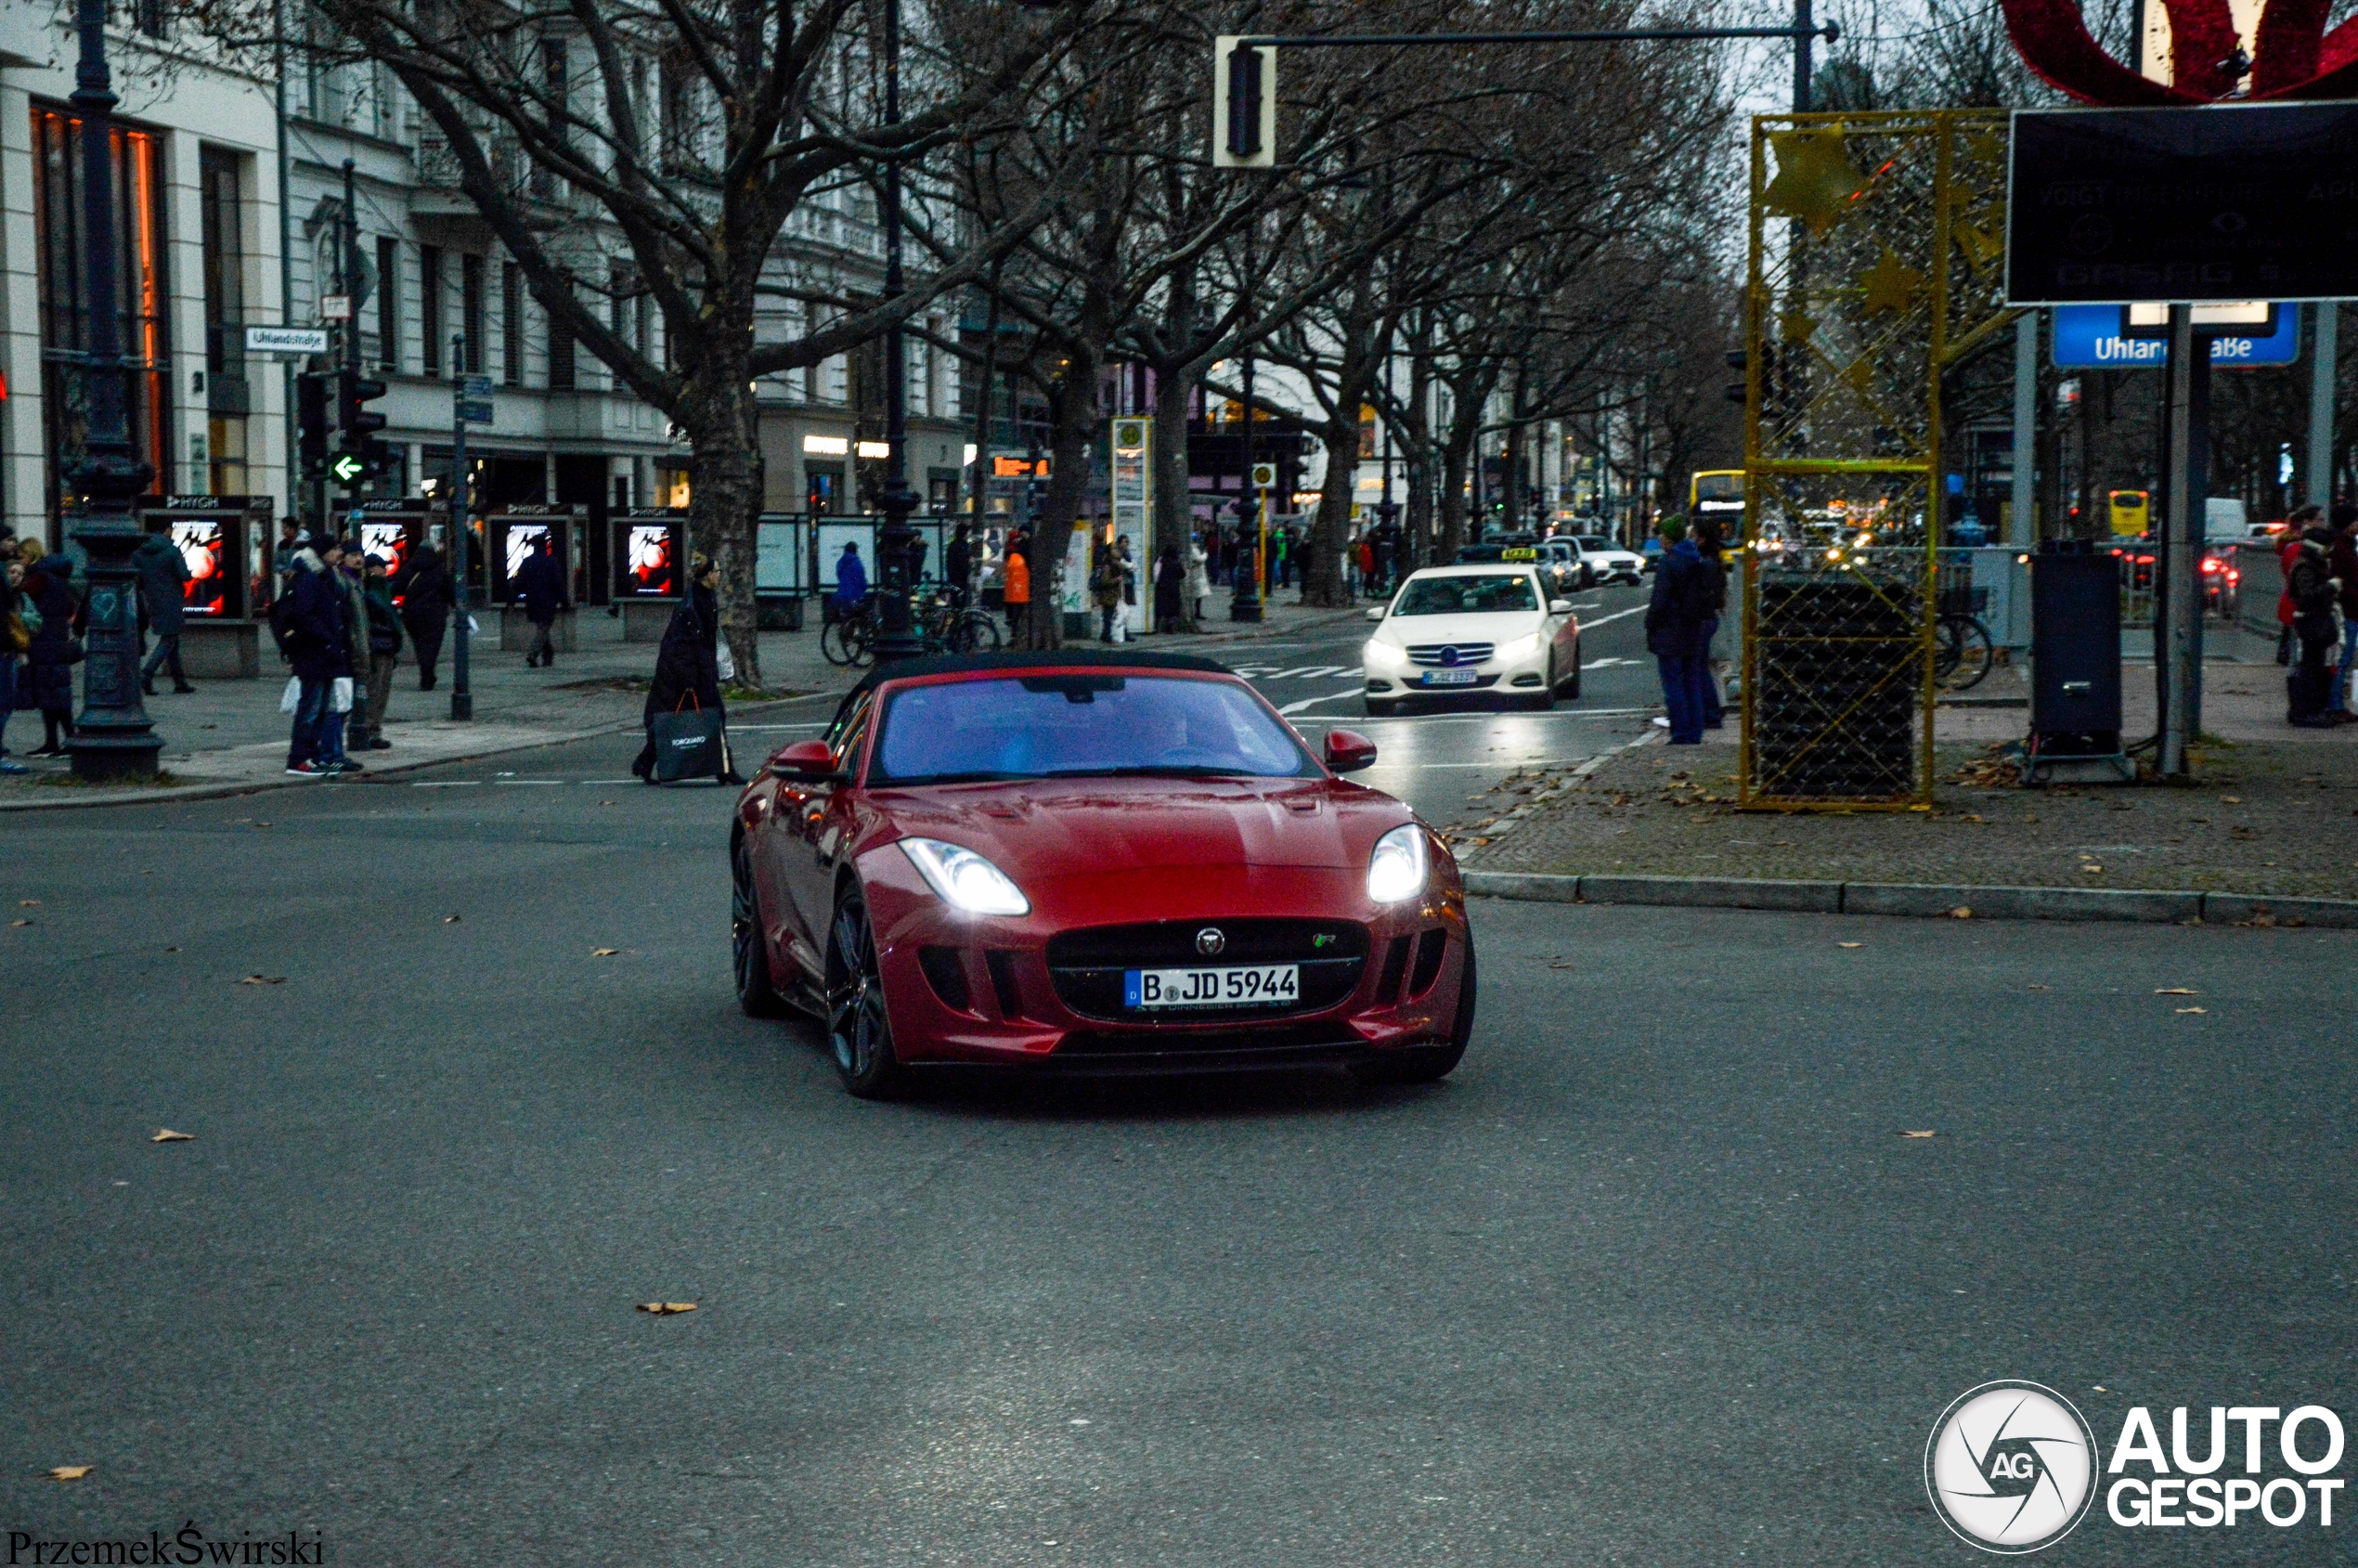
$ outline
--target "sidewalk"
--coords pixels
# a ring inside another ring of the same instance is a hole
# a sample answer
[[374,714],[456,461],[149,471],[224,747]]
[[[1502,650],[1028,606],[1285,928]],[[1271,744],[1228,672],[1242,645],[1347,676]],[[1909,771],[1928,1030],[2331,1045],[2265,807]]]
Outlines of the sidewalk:
[[[526,668],[520,650],[499,648],[497,614],[477,612],[485,630],[472,641],[471,680],[475,718],[465,724],[449,720],[450,645],[445,642],[436,691],[421,692],[407,654],[396,676],[384,733],[393,749],[357,756],[371,777],[638,728],[656,644],[623,641],[620,620],[595,607],[574,613],[577,653],[560,654],[552,668]],[[264,632],[264,674],[256,680],[200,681],[193,695],[173,695],[165,684],[145,705],[163,745],[157,785],[92,788],[73,780],[69,761],[24,758],[43,735],[38,714],[12,714],[8,732],[12,754],[34,771],[0,778],[0,811],[182,800],[314,783],[284,776],[289,721],[278,708],[286,676]],[[827,664],[820,653],[816,615],[801,632],[766,631],[760,635],[762,672],[775,701],[843,691],[862,672]],[[1142,638],[1139,649],[1222,656],[1224,650],[1355,617],[1355,610],[1307,610],[1295,603],[1272,603],[1266,620],[1255,627],[1216,622],[1202,635]],[[829,705],[813,700],[803,706],[823,717]],[[732,704],[732,717],[745,714],[752,705]]]
[[[1994,749],[2021,736],[2028,715],[2023,708],[1941,708],[1936,720],[1936,804],[1930,812],[1739,813],[1735,809],[1738,734],[1733,719],[1699,748],[1668,748],[1660,730],[1587,767],[1509,778],[1447,832],[1470,870],[1564,875],[1645,875],[1872,884],[2183,890],[2281,897],[2358,898],[2358,727],[2299,732],[2283,723],[2283,670],[2273,665],[2210,665],[2194,785],[2062,785],[2025,791]],[[2152,671],[2124,670],[2129,735],[2151,732]],[[1984,686],[2016,677],[2001,669]]]

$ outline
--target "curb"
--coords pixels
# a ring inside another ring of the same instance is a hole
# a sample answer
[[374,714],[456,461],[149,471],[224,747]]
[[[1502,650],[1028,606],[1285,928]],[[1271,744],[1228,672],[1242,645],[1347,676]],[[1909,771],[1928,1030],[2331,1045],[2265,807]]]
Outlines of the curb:
[[1468,894],[1520,901],[1952,918],[1964,909],[1973,918],[2183,924],[2193,923],[2358,928],[2358,901],[2166,890],[1859,883],[1635,875],[1568,875],[1468,871],[1462,874]]
[[[282,776],[224,781],[136,792],[126,792],[90,798],[74,798],[71,792],[59,791],[65,798],[48,799],[0,800],[0,812],[171,804],[207,800],[304,785],[320,782]],[[636,726],[625,723],[576,732],[542,736],[530,741],[491,745],[438,757],[395,764],[371,766],[360,780],[368,782],[417,771],[558,745],[631,730]]]

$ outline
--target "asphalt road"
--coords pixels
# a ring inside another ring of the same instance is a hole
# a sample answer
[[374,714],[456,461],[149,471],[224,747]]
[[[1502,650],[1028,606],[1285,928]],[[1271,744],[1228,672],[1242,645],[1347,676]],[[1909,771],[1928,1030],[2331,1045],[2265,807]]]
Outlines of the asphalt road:
[[[0,1530],[47,1539],[317,1531],[329,1562],[369,1564],[1877,1564],[1983,1562],[1931,1515],[1920,1478],[1925,1435],[1950,1398],[1989,1378],[2037,1379],[2078,1400],[2108,1447],[2130,1404],[2178,1405],[2352,1406],[2351,935],[2297,931],[2040,926],[1476,903],[1484,991],[1473,1051],[1445,1085],[1363,1095],[1338,1079],[953,1093],[894,1107],[849,1100],[806,1030],[744,1020],[729,1003],[721,792],[561,781],[623,777],[621,738],[406,784],[320,785],[229,801],[17,819],[6,844],[8,1047],[0,1056],[0,1249],[10,1289],[0,1355]],[[2099,1509],[2047,1562],[2124,1565],[2344,1562],[2348,1526],[2128,1531]]]

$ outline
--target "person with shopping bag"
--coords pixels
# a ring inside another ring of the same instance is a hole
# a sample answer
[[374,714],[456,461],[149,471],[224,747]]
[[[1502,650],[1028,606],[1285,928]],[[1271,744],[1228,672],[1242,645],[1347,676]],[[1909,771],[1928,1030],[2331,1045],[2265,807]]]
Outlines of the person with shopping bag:
[[719,666],[718,569],[708,557],[699,551],[692,558],[689,585],[664,632],[642,717],[648,736],[631,768],[634,774],[650,786],[709,771],[722,784],[738,784],[745,782],[732,766],[726,735]]

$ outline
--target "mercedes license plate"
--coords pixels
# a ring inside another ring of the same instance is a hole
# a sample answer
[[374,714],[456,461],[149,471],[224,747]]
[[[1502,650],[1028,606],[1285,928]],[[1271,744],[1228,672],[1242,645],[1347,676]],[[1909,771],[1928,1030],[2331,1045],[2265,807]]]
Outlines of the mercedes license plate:
[[1434,669],[1426,674],[1425,682],[1429,685],[1472,685],[1478,680],[1478,672],[1472,669],[1459,668]]
[[1130,970],[1125,972],[1125,1006],[1134,1009],[1237,1006],[1297,1003],[1300,999],[1298,965],[1277,965],[1198,968]]

